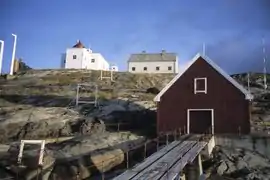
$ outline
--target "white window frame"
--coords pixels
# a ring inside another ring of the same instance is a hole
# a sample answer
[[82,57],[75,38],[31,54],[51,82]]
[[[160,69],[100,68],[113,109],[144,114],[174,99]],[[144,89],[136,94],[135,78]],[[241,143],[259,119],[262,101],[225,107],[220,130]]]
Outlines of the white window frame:
[[45,140],[21,140],[20,149],[18,157],[18,163],[21,163],[22,158],[23,154],[24,146],[26,144],[39,144],[41,145],[40,150],[38,165],[42,166],[43,164],[43,159],[45,147]]
[[[205,77],[201,77],[203,78],[195,78],[194,81],[194,94],[202,93],[207,94],[207,78]],[[197,80],[204,80],[205,84],[205,89],[203,90],[197,90]]]
[[211,133],[214,134],[214,109],[187,109],[187,134],[191,133],[190,132],[190,112],[193,111],[211,111]]

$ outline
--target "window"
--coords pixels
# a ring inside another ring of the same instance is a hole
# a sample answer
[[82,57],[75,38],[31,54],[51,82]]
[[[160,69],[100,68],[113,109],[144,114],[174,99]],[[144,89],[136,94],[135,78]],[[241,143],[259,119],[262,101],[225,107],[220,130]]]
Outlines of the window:
[[169,65],[168,70],[172,70],[172,67],[170,66]]
[[132,67],[132,71],[135,71],[136,68],[134,67]]
[[207,94],[207,78],[205,77],[203,78],[195,78],[194,81],[194,94],[201,93]]
[[156,70],[159,71],[160,69],[160,67],[156,67]]
[[95,59],[91,59],[91,63],[94,63],[95,61]]
[[73,59],[76,59],[78,57],[75,55],[73,55]]
[[146,71],[147,71],[147,67],[144,67],[143,70]]

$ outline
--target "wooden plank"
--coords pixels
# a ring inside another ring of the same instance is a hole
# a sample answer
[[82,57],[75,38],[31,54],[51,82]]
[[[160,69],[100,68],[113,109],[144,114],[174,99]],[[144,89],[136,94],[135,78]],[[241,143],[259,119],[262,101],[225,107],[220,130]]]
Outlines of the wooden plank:
[[128,170],[126,171],[122,174],[114,178],[114,180],[127,180],[134,177],[135,176],[140,172],[147,167],[149,167],[151,165],[160,158],[162,157],[171,150],[178,146],[181,142],[182,141],[175,141],[164,147],[160,150],[155,153],[146,159],[141,163],[135,166],[134,167],[132,170]]
[[168,176],[166,174],[161,177],[160,180],[172,180],[176,179],[179,174],[188,163],[191,159],[195,159],[195,158],[199,153],[205,146],[205,144],[204,142],[200,142],[193,146],[192,148],[189,152],[185,154],[183,158],[182,158],[175,164],[171,167],[169,171]]
[[177,148],[174,149],[157,161],[151,166],[142,171],[141,173],[137,175],[134,179],[138,180],[153,179],[159,179],[175,162],[183,156],[183,154],[190,150],[196,143],[195,141],[184,141],[184,142],[180,144]]
[[200,152],[201,150],[202,152],[202,149],[208,144],[205,142],[198,142],[198,145],[200,149],[197,151],[196,150],[194,155],[193,153],[191,157],[189,160],[189,162],[193,162],[194,160]]

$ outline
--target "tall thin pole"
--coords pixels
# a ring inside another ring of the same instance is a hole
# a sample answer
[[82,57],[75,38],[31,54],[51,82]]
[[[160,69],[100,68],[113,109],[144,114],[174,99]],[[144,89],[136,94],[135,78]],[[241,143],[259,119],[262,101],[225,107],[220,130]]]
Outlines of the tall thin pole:
[[248,91],[250,91],[250,73],[249,71],[247,75],[248,87]]
[[4,46],[4,41],[2,40],[0,40],[1,45],[0,58],[0,75],[2,75],[2,68],[3,60]]
[[14,36],[14,43],[12,57],[10,69],[10,75],[13,75],[14,71],[13,73],[14,70],[14,66],[15,56],[16,49],[17,39],[17,35],[13,34],[11,35]]
[[203,43],[203,53],[204,57],[206,54],[206,50],[205,43]]
[[264,87],[265,91],[267,89],[267,85],[266,72],[267,74],[266,67],[266,53],[265,46],[265,42],[264,38],[262,38],[263,52],[263,62],[264,66],[263,70],[264,76]]

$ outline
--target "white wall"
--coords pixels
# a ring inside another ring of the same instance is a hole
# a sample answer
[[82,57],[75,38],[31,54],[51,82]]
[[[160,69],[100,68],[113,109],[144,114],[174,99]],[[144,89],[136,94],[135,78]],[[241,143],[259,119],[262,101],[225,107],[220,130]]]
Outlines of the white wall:
[[[66,59],[65,68],[68,69],[81,69],[83,65],[82,63],[84,55],[84,49],[76,48],[69,48],[71,49],[67,49],[66,54]],[[76,55],[76,59],[73,59],[73,55]]]
[[[67,69],[82,69],[101,70],[109,70],[109,64],[104,58],[101,54],[97,53],[92,53],[86,49],[80,48],[68,48],[66,52],[66,59],[65,66],[63,66]],[[76,59],[73,59],[73,55],[76,55]],[[94,61],[91,60],[93,59]]]
[[[178,73],[178,61],[175,62],[171,61],[161,62],[163,61],[157,61],[155,62],[129,62],[128,67],[128,71],[132,73]],[[170,66],[173,68],[170,70],[168,70],[169,65]],[[132,67],[135,67],[135,71],[132,71]],[[145,71],[144,72],[144,67],[147,67],[147,70]],[[156,70],[156,67],[159,67],[159,71]]]

